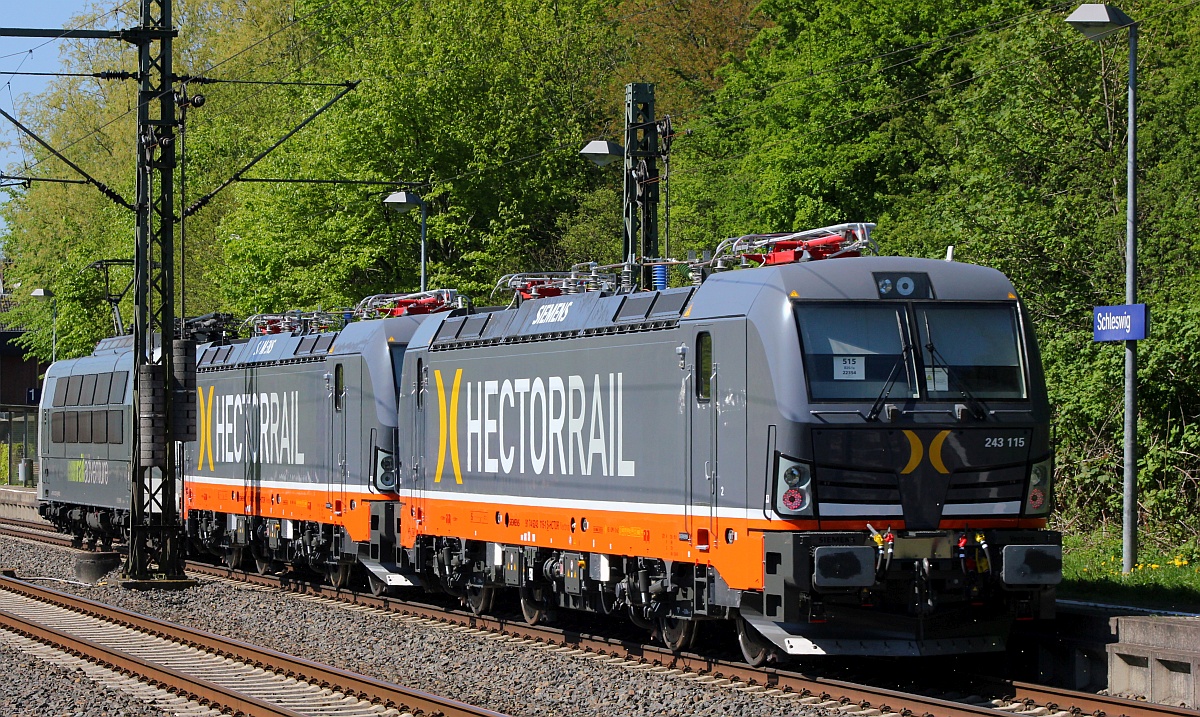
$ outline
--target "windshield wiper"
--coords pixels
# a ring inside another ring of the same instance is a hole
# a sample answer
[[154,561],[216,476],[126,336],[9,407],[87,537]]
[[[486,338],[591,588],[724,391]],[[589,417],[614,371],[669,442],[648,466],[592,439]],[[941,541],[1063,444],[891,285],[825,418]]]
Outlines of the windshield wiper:
[[939,367],[934,359],[940,360],[949,382],[955,386],[967,404],[972,416],[978,420],[984,420],[986,416],[986,407],[970,390],[965,383],[951,367],[949,363],[936,348],[933,342],[932,332],[928,320],[928,314],[923,315],[928,342],[924,345],[931,357],[931,368],[934,372]]
[[[905,363],[906,375],[909,371],[908,357],[913,348],[908,339],[908,335],[901,322],[899,313],[897,313],[897,323],[904,341],[901,354],[897,359],[892,368],[882,390],[872,406],[866,417],[866,421],[871,422],[878,420],[879,415],[884,408],[886,400],[890,397],[900,366]],[[910,379],[909,386],[913,385]]]

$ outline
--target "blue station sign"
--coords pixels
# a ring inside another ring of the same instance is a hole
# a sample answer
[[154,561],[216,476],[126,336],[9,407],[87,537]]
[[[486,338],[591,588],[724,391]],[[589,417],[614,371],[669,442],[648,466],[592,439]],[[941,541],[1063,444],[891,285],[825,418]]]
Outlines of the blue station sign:
[[1138,340],[1147,338],[1149,322],[1148,308],[1145,304],[1095,307],[1093,311],[1093,322],[1094,342]]

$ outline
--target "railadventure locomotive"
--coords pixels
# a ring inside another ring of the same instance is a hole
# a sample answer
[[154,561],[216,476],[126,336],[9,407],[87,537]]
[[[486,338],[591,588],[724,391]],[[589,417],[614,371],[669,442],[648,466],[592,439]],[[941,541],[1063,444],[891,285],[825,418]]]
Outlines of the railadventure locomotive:
[[[305,564],[343,586],[358,566],[375,593],[412,587],[451,593],[478,612],[490,611],[497,591],[511,590],[528,622],[548,621],[561,608],[624,614],[676,650],[691,646],[701,622],[734,622],[745,659],[756,664],[780,655],[961,653],[1002,649],[1012,619],[1050,617],[1061,570],[1060,535],[1046,529],[1052,471],[1048,402],[1033,330],[1010,282],[996,270],[957,262],[859,255],[870,243],[870,224],[848,224],[800,233],[740,237],[691,267],[699,285],[639,291],[598,271],[506,277],[517,298],[505,309],[473,308],[451,292],[369,299],[356,313],[377,318],[321,328],[274,317],[249,339],[206,343],[197,348],[198,440],[184,445],[182,491],[188,535],[195,547],[267,571],[288,564]],[[128,340],[103,341],[92,356],[56,363],[47,374],[41,440],[43,514],[83,540],[107,542],[120,535],[128,503],[131,414]]]

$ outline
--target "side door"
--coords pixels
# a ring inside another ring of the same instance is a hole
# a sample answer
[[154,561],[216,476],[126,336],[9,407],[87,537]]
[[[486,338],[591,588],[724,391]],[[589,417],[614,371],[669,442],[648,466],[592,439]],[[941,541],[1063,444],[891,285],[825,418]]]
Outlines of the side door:
[[340,517],[346,509],[346,486],[348,479],[348,454],[351,444],[351,438],[358,433],[352,430],[352,423],[357,424],[360,417],[360,411],[357,404],[361,395],[357,388],[360,379],[361,369],[356,356],[331,359],[329,399],[330,403],[328,441],[331,472],[327,483],[328,489],[327,507],[335,518]]
[[719,472],[717,430],[718,413],[716,403],[718,374],[717,349],[714,345],[712,326],[707,324],[695,327],[691,343],[692,357],[689,369],[688,404],[688,466],[686,511],[691,544],[700,552],[707,552],[714,541],[716,496],[719,489]]
[[412,454],[410,458],[410,484],[412,488],[412,503],[408,513],[414,533],[422,533],[424,528],[424,504],[426,485],[426,453],[427,423],[430,417],[429,394],[429,369],[423,356],[416,360],[410,383],[413,399],[410,404],[412,409],[408,417],[412,439]]

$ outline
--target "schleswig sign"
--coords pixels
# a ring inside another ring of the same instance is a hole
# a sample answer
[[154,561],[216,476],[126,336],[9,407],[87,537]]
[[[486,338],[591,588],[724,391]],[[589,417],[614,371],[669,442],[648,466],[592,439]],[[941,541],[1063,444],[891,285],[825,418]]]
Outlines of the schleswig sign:
[[1121,341],[1146,339],[1148,331],[1149,317],[1146,304],[1134,304],[1117,306],[1095,307],[1093,311],[1093,323],[1094,341]]

